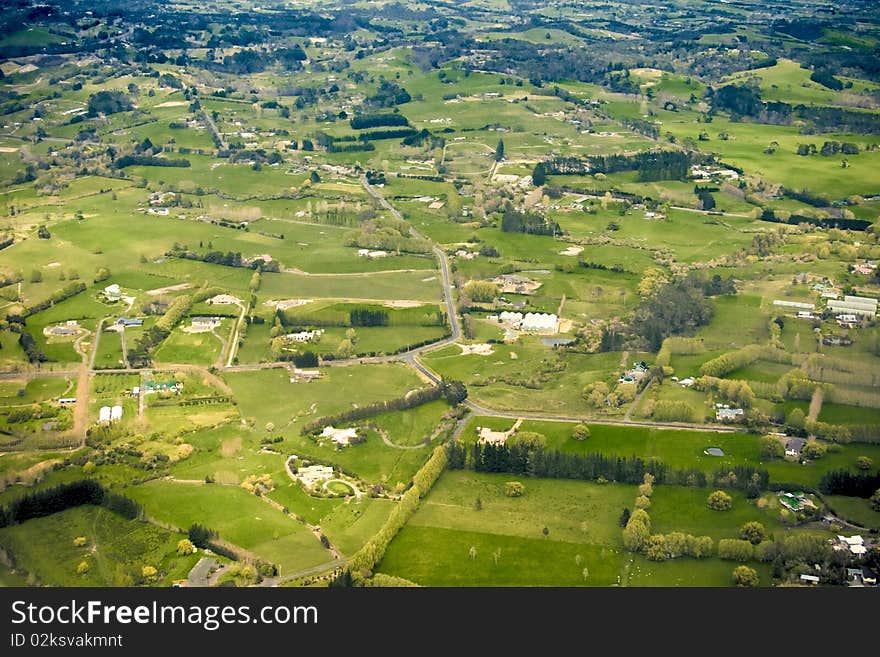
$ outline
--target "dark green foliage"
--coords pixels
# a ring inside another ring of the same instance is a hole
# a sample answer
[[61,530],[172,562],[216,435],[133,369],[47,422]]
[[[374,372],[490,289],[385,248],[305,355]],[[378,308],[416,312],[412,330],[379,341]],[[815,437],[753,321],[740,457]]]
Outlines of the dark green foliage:
[[203,548],[208,547],[213,538],[217,537],[217,532],[200,524],[192,524],[188,530],[188,538],[196,547]]
[[412,98],[406,90],[393,81],[383,80],[380,84],[376,94],[367,99],[367,104],[372,107],[387,108],[397,105],[409,102]]
[[386,126],[392,127],[399,126],[408,126],[409,122],[404,115],[397,113],[385,113],[367,114],[355,117],[350,120],[350,127],[357,130],[371,128]]
[[809,79],[820,84],[830,89],[837,91],[843,90],[844,86],[842,82],[838,79],[830,72],[826,70],[816,70],[811,75]]
[[31,334],[26,331],[22,331],[19,336],[18,343],[25,353],[30,363],[45,362],[49,360],[45,353],[41,349]]
[[632,325],[633,332],[645,342],[651,351],[659,350],[665,338],[674,335],[690,335],[699,327],[709,323],[713,315],[713,308],[706,299],[701,285],[691,276],[663,286],[653,297],[643,300],[636,312]]
[[389,316],[387,312],[380,310],[374,310],[366,308],[357,308],[350,311],[349,315],[351,327],[364,327],[387,326],[389,322]]
[[729,112],[733,115],[752,117],[759,116],[764,109],[759,90],[751,86],[731,84],[723,87],[715,91],[711,99],[713,108]]
[[548,220],[540,214],[532,211],[518,212],[509,203],[505,208],[502,217],[501,226],[501,230],[505,232],[515,232],[538,235],[556,235],[562,232],[557,222]]
[[119,169],[134,165],[141,166],[172,167],[181,167],[185,168],[191,166],[190,160],[180,158],[165,158],[148,155],[136,155],[132,154],[119,157],[113,164],[114,168]]
[[543,163],[539,162],[539,163],[535,165],[532,175],[533,184],[538,187],[543,186],[546,182],[547,175],[547,171]]
[[456,380],[448,380],[443,378],[440,385],[441,391],[443,395],[449,404],[454,406],[462,402],[466,399],[468,394],[466,386],[463,382]]
[[130,519],[140,517],[142,508],[134,501],[121,495],[109,493],[95,480],[79,480],[27,494],[10,502],[8,506],[0,508],[0,527],[16,524],[34,518],[50,515],[71,508],[88,504],[103,506]]
[[298,354],[293,357],[294,366],[301,368],[316,367],[318,366],[318,357],[314,352],[306,351],[301,354]]
[[827,471],[820,480],[819,489],[823,494],[832,495],[840,495],[865,498],[870,498],[880,486],[880,474],[857,474],[843,470]]
[[108,115],[133,109],[133,104],[130,98],[120,91],[100,91],[89,96],[88,105],[88,115],[92,117],[97,116],[100,114]]

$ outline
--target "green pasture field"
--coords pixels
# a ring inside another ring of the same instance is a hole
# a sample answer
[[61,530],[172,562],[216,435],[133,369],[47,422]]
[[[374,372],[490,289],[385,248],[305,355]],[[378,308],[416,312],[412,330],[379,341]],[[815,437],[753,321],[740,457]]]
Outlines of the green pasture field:
[[[126,519],[103,508],[88,505],[70,509],[0,530],[0,543],[13,557],[18,567],[32,574],[41,584],[56,586],[130,586],[142,577],[141,568],[150,564],[160,572],[155,586],[169,586],[174,580],[186,578],[188,572],[200,557],[199,553],[182,557],[176,554],[177,542],[186,536],[168,531],[145,522]],[[77,567],[83,561],[90,566],[86,574],[77,574]],[[79,536],[85,536],[87,543],[81,547],[74,546],[73,540]]]
[[438,303],[442,297],[439,275],[432,271],[415,271],[413,272],[386,272],[365,276],[316,277],[287,273],[263,273],[259,296],[262,300],[299,298],[351,300],[408,300]]
[[423,444],[428,438],[432,436],[440,421],[440,417],[451,408],[445,400],[437,400],[405,411],[381,414],[371,419],[379,428],[387,432],[389,440],[396,445],[415,446]]
[[[332,414],[351,407],[355,398],[359,404],[402,396],[408,390],[426,385],[409,369],[402,365],[356,365],[324,369],[324,378],[308,383],[290,383],[288,371],[283,369],[228,373],[224,375],[235,395],[237,407],[247,421],[260,432],[270,421],[285,440],[269,447],[284,454],[290,453],[331,463],[364,480],[392,487],[399,482],[407,482],[430,454],[430,447],[405,448],[424,432],[428,432],[432,416],[437,422],[442,409],[438,404],[416,414],[417,421],[402,417],[411,411],[389,414],[374,419],[387,430],[392,443],[396,443],[399,434],[403,448],[386,445],[376,431],[360,429],[367,441],[337,450],[329,440],[320,445],[311,437],[299,435],[298,427],[315,418]],[[214,472],[232,470],[239,479],[251,473],[252,464],[228,462],[207,464],[191,471],[198,477]],[[280,456],[258,455],[270,463],[268,472],[283,479],[283,460]]]
[[872,529],[880,529],[880,512],[874,510],[870,505],[869,501],[862,498],[839,496],[826,496],[823,500],[838,514],[849,521],[858,523],[863,526]]
[[[657,585],[658,578],[645,579],[646,569],[656,570],[665,585],[727,585],[735,564],[714,559],[653,563],[623,551],[618,518],[624,507],[631,507],[636,487],[571,481],[518,478],[525,484],[525,494],[519,498],[507,498],[503,492],[504,482],[517,479],[511,475],[449,471],[442,476],[411,521],[391,543],[379,567],[379,572],[400,576],[424,585],[441,586],[472,585],[509,586],[578,586]],[[478,496],[483,507],[479,511],[474,507]],[[769,585],[769,573],[761,571]],[[739,520],[729,515],[727,522]],[[477,552],[471,559],[471,546]],[[544,536],[544,526],[550,531]]]
[[329,561],[330,555],[304,526],[237,486],[183,484],[161,481],[155,481],[127,489],[127,494],[142,504],[150,516],[182,528],[198,523],[218,531],[220,538],[253,552],[261,558],[279,565],[280,574],[284,575]]
[[399,397],[409,390],[425,385],[410,368],[400,364],[382,365],[356,365],[323,369],[324,378],[307,383],[290,383],[287,369],[273,369],[248,372],[226,372],[221,376],[230,386],[243,417],[254,422],[255,426],[262,427],[270,420],[280,430],[291,433],[298,432],[295,423],[303,423],[315,417],[330,415],[352,407],[354,403],[361,404]]
[[[619,550],[586,544],[433,527],[408,525],[397,536],[387,550],[377,572],[401,577],[425,586],[616,586],[626,556]],[[499,549],[501,554],[496,565],[493,555]],[[587,567],[589,575],[584,579],[583,569]],[[475,558],[470,557],[471,548],[475,549]]]
[[876,85],[861,81],[851,89],[835,91],[809,79],[812,70],[803,68],[795,61],[783,58],[779,60],[775,66],[762,68],[756,71],[738,73],[728,77],[724,82],[741,83],[750,76],[759,78],[762,99],[766,101],[780,101],[792,104],[823,105],[837,105],[846,106],[846,100],[852,101],[858,93],[876,91]]
[[[650,561],[641,555],[633,555],[631,566],[627,572],[625,581],[627,586],[662,587],[728,587],[732,585],[732,572],[738,564],[735,562],[722,560],[717,558],[699,559],[682,558],[658,563]],[[747,565],[757,571],[759,578],[759,586],[772,586],[772,574],[770,565],[757,562],[751,562]]]
[[[354,355],[369,354],[390,354],[413,345],[420,344],[424,342],[440,340],[449,330],[441,327],[407,326],[390,326],[388,327],[357,327],[354,348]],[[347,328],[327,328],[321,336],[319,342],[295,343],[290,346],[300,351],[309,350],[319,354],[334,354],[338,346],[346,337]]]
[[705,498],[712,492],[712,488],[691,488],[676,486],[657,486],[651,499],[651,506],[647,510],[652,520],[652,533],[666,533],[677,531],[698,535],[709,535],[716,541],[725,538],[738,538],[738,530],[745,522],[758,521],[772,534],[781,530],[779,522],[770,505],[765,509],[758,508],[754,502],[749,500],[740,491],[727,491],[733,499],[732,508],[727,511],[716,511],[708,509]]
[[253,363],[269,361],[271,356],[269,348],[272,339],[271,334],[272,324],[270,316],[266,322],[262,324],[252,323],[246,326],[246,331],[244,334],[240,331],[239,335],[244,337],[244,343],[236,350],[236,357],[240,363]]
[[[388,326],[392,327],[401,326],[413,326],[430,325],[436,321],[436,316],[443,308],[433,304],[423,304],[400,308],[390,304],[336,303],[322,301],[305,304],[301,306],[287,309],[284,313],[290,326],[319,326],[323,324],[343,326],[351,326],[350,319],[351,312],[355,310],[362,310],[381,311],[388,316]],[[369,327],[354,327],[357,329]]]
[[751,364],[733,371],[725,376],[724,378],[751,381],[757,381],[769,383],[776,383],[780,377],[792,370],[795,366],[759,360]]
[[364,543],[377,533],[394,508],[395,502],[385,499],[364,497],[359,502],[341,503],[334,507],[334,510],[321,519],[321,530],[344,555],[354,554]]
[[0,407],[8,407],[53,400],[65,396],[75,388],[75,382],[65,377],[47,377],[43,378],[35,378],[28,380],[6,380],[0,381]]
[[121,343],[121,337],[119,333],[114,331],[102,331],[98,340],[97,351],[94,362],[95,369],[113,369],[125,367]]
[[[553,371],[536,388],[522,385],[542,367],[548,367],[559,357],[551,348],[542,344],[538,338],[526,337],[513,344],[493,345],[493,354],[486,356],[476,354],[462,355],[459,347],[453,345],[430,352],[420,358],[425,366],[446,377],[463,381],[468,385],[471,398],[492,408],[524,410],[542,412],[560,412],[586,414],[588,410],[581,397],[581,391],[587,383],[603,380],[609,382],[616,380],[620,358],[620,353],[592,354],[570,354],[566,357],[567,367],[561,371]],[[517,385],[499,380],[491,382],[489,378],[510,377]]]
[[713,298],[714,314],[711,323],[697,331],[697,337],[702,338],[707,349],[734,349],[750,344],[763,343],[769,338],[768,317],[760,308],[761,298],[757,296],[744,294],[729,295]]
[[659,386],[654,386],[651,391],[655,396],[657,400],[682,401],[686,402],[693,410],[693,421],[697,422],[714,421],[715,419],[714,409],[707,398],[706,394],[692,389],[682,387],[674,382],[664,383]]
[[818,420],[834,424],[880,424],[880,409],[857,407],[824,402]]
[[533,29],[517,32],[489,32],[482,35],[486,40],[501,39],[516,39],[526,41],[537,44],[553,44],[578,45],[583,43],[581,39],[563,30],[550,28],[552,29],[533,28]]
[[211,365],[218,361],[224,348],[229,333],[235,320],[223,318],[219,327],[209,332],[191,333],[185,332],[181,326],[176,327],[161,345],[152,355],[157,362]]
[[[525,420],[519,431],[534,431],[545,435],[548,448],[568,453],[598,453],[623,457],[636,456],[646,459],[656,459],[675,469],[696,468],[710,474],[717,469],[743,464],[768,469],[771,482],[797,484],[813,488],[817,487],[823,473],[834,469],[855,470],[856,458],[864,454],[874,459],[875,469],[880,461],[880,446],[872,444],[833,445],[823,458],[803,465],[787,460],[763,461],[760,455],[760,436],[736,432],[712,432],[689,430],[611,426],[586,423],[592,433],[589,439],[578,442],[571,437],[574,424],[569,423]],[[462,435],[464,441],[476,441],[476,426],[489,426],[497,430],[508,430],[513,424],[513,420],[494,419],[477,416],[470,419]],[[710,447],[720,447],[726,454],[722,457],[707,456],[703,451]]]
[[[699,133],[706,131],[709,136],[708,148],[718,153],[724,161],[744,169],[757,176],[793,189],[806,189],[840,198],[855,194],[873,194],[877,186],[873,176],[880,154],[876,151],[866,153],[865,148],[878,142],[878,136],[828,133],[810,136],[799,134],[797,127],[758,124],[747,122],[736,123],[720,116],[715,118],[710,124],[697,123],[695,114],[681,111],[674,113],[657,110],[663,130],[668,130],[679,139],[689,137],[696,141]],[[846,141],[858,144],[862,152],[856,155],[814,156],[805,157],[796,155],[797,144],[814,143],[819,149],[828,140]],[[771,141],[778,144],[774,154],[764,154]],[[723,131],[730,137],[725,141],[718,137]],[[840,166],[844,158],[851,164],[846,168]]]

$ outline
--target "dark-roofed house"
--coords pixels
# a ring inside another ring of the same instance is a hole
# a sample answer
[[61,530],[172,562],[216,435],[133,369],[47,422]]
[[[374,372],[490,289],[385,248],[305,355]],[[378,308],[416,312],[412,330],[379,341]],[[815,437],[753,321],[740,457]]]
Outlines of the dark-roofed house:
[[787,440],[785,448],[785,455],[789,457],[799,458],[803,447],[806,441],[803,438],[793,437]]

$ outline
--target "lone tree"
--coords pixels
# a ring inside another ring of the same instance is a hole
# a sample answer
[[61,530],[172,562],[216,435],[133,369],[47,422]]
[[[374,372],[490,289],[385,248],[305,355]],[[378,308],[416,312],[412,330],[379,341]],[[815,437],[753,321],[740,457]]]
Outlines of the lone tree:
[[618,521],[618,525],[622,528],[626,526],[629,520],[631,513],[629,508],[624,508]]
[[733,571],[732,576],[732,580],[737,587],[757,587],[759,584],[759,580],[757,572],[754,569],[747,566],[737,566]]
[[584,424],[577,424],[574,428],[572,434],[572,438],[579,441],[585,440],[590,437],[591,434],[589,428]]
[[754,545],[758,545],[766,538],[766,532],[764,527],[761,523],[754,521],[743,524],[739,531],[740,538],[748,541]]
[[441,381],[441,390],[447,402],[454,406],[462,402],[467,398],[468,394],[467,388],[463,382],[456,380],[448,380],[444,378]]
[[876,511],[880,512],[880,489],[878,489],[869,499],[872,509]]
[[496,162],[500,162],[504,159],[504,155],[505,149],[503,140],[499,140],[496,148],[494,157]]
[[856,466],[859,470],[866,471],[870,470],[873,465],[873,461],[870,457],[864,456],[859,456],[856,460]]
[[521,482],[515,481],[506,482],[504,491],[506,496],[511,497],[521,497],[524,493],[524,486]]
[[544,164],[539,162],[539,163],[535,165],[532,175],[532,179],[533,183],[536,187],[540,187],[544,185],[547,177],[546,168]]
[[716,490],[708,496],[706,503],[709,509],[719,511],[725,511],[730,509],[732,505],[732,499],[730,495],[720,490]]
[[761,456],[765,459],[783,458],[785,454],[784,448],[781,442],[772,436],[766,436],[761,439]]

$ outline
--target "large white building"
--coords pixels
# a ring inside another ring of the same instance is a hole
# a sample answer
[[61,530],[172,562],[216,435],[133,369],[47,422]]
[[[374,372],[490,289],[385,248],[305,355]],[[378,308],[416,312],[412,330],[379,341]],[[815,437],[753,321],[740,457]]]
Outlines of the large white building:
[[322,438],[329,438],[336,444],[341,447],[348,446],[352,440],[357,440],[357,429],[355,428],[337,429],[332,426],[326,426],[320,434]]
[[845,295],[843,300],[828,300],[827,305],[828,309],[837,314],[846,314],[864,316],[871,318],[875,317],[877,312],[878,303],[877,299],[849,295]]
[[520,326],[521,330],[533,332],[556,332],[558,325],[558,318],[556,314],[534,313],[526,313]]

